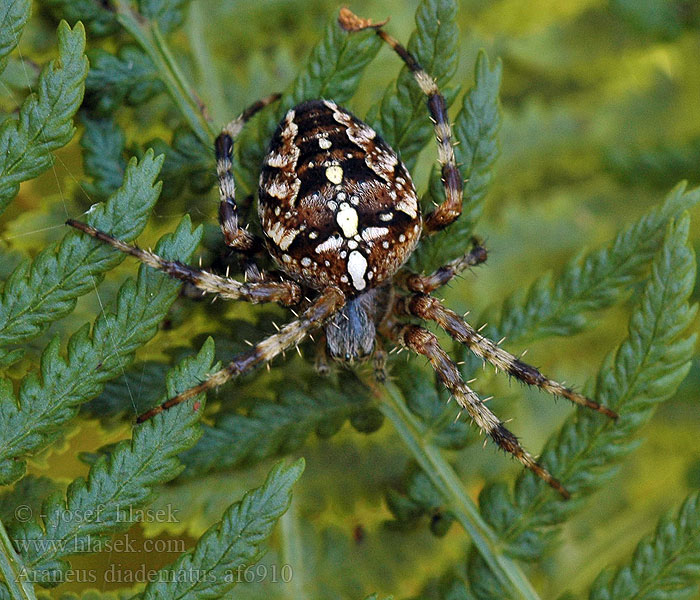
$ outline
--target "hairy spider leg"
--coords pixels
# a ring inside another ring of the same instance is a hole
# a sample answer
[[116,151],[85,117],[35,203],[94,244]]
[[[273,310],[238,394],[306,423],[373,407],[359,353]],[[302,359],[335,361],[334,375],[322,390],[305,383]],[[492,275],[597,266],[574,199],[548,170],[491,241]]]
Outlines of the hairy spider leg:
[[242,375],[265,363],[270,361],[290,347],[298,345],[311,330],[321,325],[331,316],[341,308],[345,302],[345,296],[338,288],[328,287],[299,318],[290,322],[281,328],[279,332],[272,335],[257,344],[248,351],[238,355],[225,367],[209,376],[205,381],[174,396],[162,404],[144,413],[137,418],[137,423],[141,423],[166,410],[201,393],[220,386],[231,379]]
[[425,275],[409,272],[400,274],[400,284],[410,291],[414,292],[429,293],[445,285],[464,270],[483,263],[487,260],[487,251],[478,238],[472,237],[472,249],[462,256],[455,259],[442,266],[429,275]]
[[272,94],[258,101],[250,106],[239,116],[224,127],[215,142],[216,163],[220,197],[219,216],[220,225],[226,245],[242,253],[251,254],[258,252],[264,248],[262,240],[244,228],[240,226],[238,211],[235,199],[235,184],[232,166],[232,158],[234,141],[241,131],[245,123],[260,110],[269,104],[279,99],[280,94]]
[[438,146],[438,160],[441,166],[442,181],[445,192],[445,200],[431,213],[424,218],[423,231],[429,234],[443,229],[455,221],[462,213],[462,194],[463,188],[461,175],[457,167],[452,141],[452,132],[447,112],[446,103],[435,81],[421,66],[418,62],[401,44],[382,29],[384,23],[375,25],[366,19],[359,18],[346,8],[341,8],[338,21],[341,27],[350,32],[371,28],[375,29],[376,34],[397,53],[411,72],[422,92],[426,95],[429,112],[434,125],[435,134]]
[[65,223],[119,250],[136,258],[147,265],[163,272],[174,278],[187,282],[204,292],[215,294],[225,299],[234,300],[246,300],[253,303],[270,302],[278,302],[287,306],[299,304],[301,298],[301,288],[291,280],[243,283],[231,278],[218,275],[205,270],[194,268],[177,261],[165,259],[149,250],[144,250],[135,245],[129,244],[120,240],[89,225],[70,219]]
[[534,473],[562,495],[565,499],[569,499],[570,495],[563,485],[533,458],[520,444],[517,439],[489,409],[473,390],[468,386],[461,376],[457,366],[440,346],[436,336],[427,330],[416,325],[405,325],[398,331],[398,341],[414,352],[427,357],[442,383],[455,398],[461,407],[465,409],[476,424],[483,431],[502,449],[511,454],[525,467]]
[[475,355],[526,384],[537,387],[553,395],[564,397],[572,402],[605,415],[616,420],[619,415],[610,409],[546,377],[534,367],[521,361],[500,347],[493,341],[483,336],[453,311],[445,307],[438,299],[422,294],[415,294],[397,300],[397,308],[400,312],[435,322],[455,340],[467,346]]

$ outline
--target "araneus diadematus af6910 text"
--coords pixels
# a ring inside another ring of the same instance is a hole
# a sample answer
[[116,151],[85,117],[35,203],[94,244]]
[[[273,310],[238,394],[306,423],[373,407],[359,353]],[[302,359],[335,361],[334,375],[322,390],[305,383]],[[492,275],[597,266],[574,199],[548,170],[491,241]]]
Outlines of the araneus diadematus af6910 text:
[[[426,276],[401,269],[423,235],[436,234],[459,218],[462,208],[462,181],[455,159],[445,101],[432,78],[401,45],[378,26],[342,8],[338,23],[349,32],[371,28],[403,59],[426,97],[436,136],[446,200],[423,218],[411,176],[394,151],[368,126],[330,100],[313,100],[297,105],[286,114],[272,137],[260,174],[258,212],[265,240],[259,239],[240,225],[236,204],[232,162],[233,142],[248,118],[279,97],[274,95],[257,102],[224,128],[215,143],[220,194],[219,221],[227,245],[248,257],[247,282],[243,282],[162,258],[72,219],[67,223],[157,269],[222,298],[302,306],[301,315],[200,383],[138,417],[140,422],[269,361],[287,349],[300,343],[314,328],[323,327],[322,351],[337,361],[349,363],[374,357],[380,374],[385,355],[379,344],[381,338],[427,357],[443,384],[475,422],[497,444],[567,498],[568,491],[521,446],[516,438],[469,387],[433,333],[418,325],[406,322],[405,317],[431,320],[478,356],[519,380],[614,418],[618,415],[605,407],[542,375],[537,369],[520,361],[481,334],[430,294],[463,270],[486,260],[486,252],[477,241],[469,253]],[[280,275],[265,274],[255,266],[254,257],[266,249],[281,270]]]

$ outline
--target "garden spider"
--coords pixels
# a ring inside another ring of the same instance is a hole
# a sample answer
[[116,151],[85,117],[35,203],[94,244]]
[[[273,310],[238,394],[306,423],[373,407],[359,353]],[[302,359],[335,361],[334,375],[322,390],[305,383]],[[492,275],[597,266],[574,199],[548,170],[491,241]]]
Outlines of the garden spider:
[[[446,200],[423,218],[410,175],[393,150],[368,126],[330,100],[309,100],[291,109],[276,128],[260,173],[258,212],[264,234],[264,242],[241,226],[236,205],[232,161],[233,142],[248,119],[279,96],[273,95],[254,104],[223,129],[215,144],[220,196],[219,220],[226,244],[246,257],[248,263],[246,283],[162,258],[72,219],[67,223],[154,268],[223,298],[303,306],[301,315],[206,379],[140,416],[138,423],[269,361],[292,346],[296,346],[315,328],[324,327],[323,352],[339,362],[350,363],[374,356],[380,373],[384,355],[377,336],[427,357],[443,384],[472,419],[499,447],[508,452],[566,498],[570,496],[562,484],[539,465],[469,387],[435,335],[419,325],[405,322],[401,317],[413,317],[434,322],[479,357],[521,381],[614,418],[616,413],[546,377],[487,339],[430,294],[466,268],[486,260],[486,251],[477,242],[469,253],[426,276],[400,270],[422,236],[437,233],[459,218],[462,208],[462,180],[456,165],[445,102],[434,81],[401,45],[378,26],[342,8],[338,23],[349,32],[371,28],[403,59],[426,97],[436,136]],[[278,279],[258,270],[253,257],[266,249],[283,273]]]

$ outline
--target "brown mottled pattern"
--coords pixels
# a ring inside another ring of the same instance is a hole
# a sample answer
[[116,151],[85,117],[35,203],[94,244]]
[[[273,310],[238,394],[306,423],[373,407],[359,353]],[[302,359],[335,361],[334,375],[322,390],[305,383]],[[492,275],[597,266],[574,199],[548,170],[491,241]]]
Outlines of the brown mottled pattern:
[[[260,177],[259,212],[269,250],[279,266],[294,279],[314,290],[335,284],[350,298],[383,283],[397,271],[413,250],[421,233],[421,217],[414,188],[409,174],[396,155],[369,126],[332,102],[317,100],[296,106],[280,124],[272,139]],[[296,182],[286,197],[280,197],[275,186],[281,175]],[[281,162],[273,157],[295,153],[298,161],[277,166]],[[335,173],[327,169],[336,167],[339,179],[334,181]]]

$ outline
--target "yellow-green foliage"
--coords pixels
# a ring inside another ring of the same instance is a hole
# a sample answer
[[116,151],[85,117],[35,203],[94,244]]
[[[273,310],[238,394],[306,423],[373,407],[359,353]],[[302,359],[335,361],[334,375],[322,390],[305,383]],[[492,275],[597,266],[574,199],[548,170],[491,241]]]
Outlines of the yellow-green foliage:
[[695,357],[697,210],[700,199],[700,7],[689,0],[415,0],[409,3],[360,0],[349,8],[386,25],[440,83],[450,107],[465,190],[462,218],[440,235],[422,241],[409,266],[427,271],[462,254],[474,233],[485,239],[490,260],[444,289],[445,301],[506,346],[557,379],[563,379],[621,413],[615,423],[496,376],[445,337],[445,343],[481,396],[495,396],[490,406],[574,495],[568,502],[481,440],[421,359],[392,356],[388,386],[376,385],[368,364],[320,378],[313,370],[313,342],[264,369],[197,400],[207,411],[194,412],[188,402],[136,428],[134,415],[192,385],[293,315],[280,307],[204,301],[180,293],[181,285],[64,226],[65,218],[76,218],[174,258],[240,273],[240,264],[228,256],[219,233],[212,142],[219,128],[250,103],[275,91],[283,96],[249,123],[236,143],[238,197],[255,230],[254,191],[267,141],[283,112],[304,99],[323,97],[340,102],[375,126],[409,164],[426,210],[443,197],[425,100],[399,60],[370,31],[348,36],[335,24],[336,3],[199,0],[0,0],[0,534],[0,599],[245,598],[393,598],[470,599],[589,597],[595,600],[698,597],[700,577],[699,367]]

